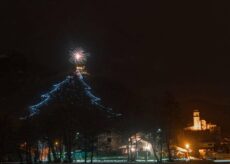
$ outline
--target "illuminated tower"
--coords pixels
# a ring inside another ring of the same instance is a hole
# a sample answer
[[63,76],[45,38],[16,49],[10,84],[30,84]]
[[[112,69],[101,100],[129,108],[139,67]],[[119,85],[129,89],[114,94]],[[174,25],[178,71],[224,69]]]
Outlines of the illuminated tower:
[[199,114],[200,114],[198,110],[194,110],[193,115],[193,123],[194,125],[193,126],[194,130],[201,130],[201,123]]

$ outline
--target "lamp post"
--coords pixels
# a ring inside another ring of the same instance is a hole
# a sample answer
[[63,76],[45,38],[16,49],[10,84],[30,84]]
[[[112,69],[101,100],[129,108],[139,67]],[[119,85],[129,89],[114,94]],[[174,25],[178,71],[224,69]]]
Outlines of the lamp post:
[[162,158],[163,154],[162,156],[163,147],[163,143],[162,134],[162,130],[163,129],[159,128],[157,130],[158,137],[159,135],[160,149],[160,163],[162,163]]
[[59,146],[57,145],[59,144],[57,140],[55,143],[55,146]]
[[188,160],[189,158],[189,152],[190,144],[186,143],[188,144],[185,144],[185,147],[187,151],[186,155]]

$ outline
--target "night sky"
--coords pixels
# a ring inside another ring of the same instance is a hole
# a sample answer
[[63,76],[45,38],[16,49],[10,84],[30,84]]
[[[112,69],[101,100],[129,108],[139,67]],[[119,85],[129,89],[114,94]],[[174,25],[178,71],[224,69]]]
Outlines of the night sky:
[[[23,90],[27,94],[23,100],[14,98],[15,104],[23,102],[24,106],[30,104],[53,83],[63,78],[70,73],[72,67],[68,59],[71,50],[77,47],[83,47],[90,55],[87,66],[91,78],[90,82],[94,89],[96,95],[101,96],[107,105],[119,111],[131,111],[136,107],[141,109],[147,115],[155,113],[154,103],[168,92],[174,95],[189,122],[192,117],[191,113],[193,109],[199,109],[203,117],[222,126],[224,130],[228,129],[228,121],[230,114],[230,78],[229,73],[230,49],[229,35],[230,11],[227,3],[216,1],[200,2],[170,1],[166,2],[154,1],[98,1],[61,1],[0,1],[0,14],[1,23],[0,32],[0,49],[1,57],[8,52],[20,55],[17,60],[21,63],[28,61],[28,66],[24,69],[31,73],[27,81],[36,76],[38,84],[27,82]],[[14,95],[11,84],[6,81],[2,83],[4,91],[6,97],[17,97],[22,91],[15,91]],[[0,65],[1,72],[13,74],[9,69],[10,65]]]

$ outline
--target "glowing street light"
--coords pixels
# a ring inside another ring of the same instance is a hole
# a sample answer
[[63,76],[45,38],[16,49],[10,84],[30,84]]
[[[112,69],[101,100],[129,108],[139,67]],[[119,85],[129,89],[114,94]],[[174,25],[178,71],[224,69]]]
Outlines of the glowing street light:
[[57,146],[59,144],[56,140],[55,145]]
[[190,144],[186,143],[188,144],[185,144],[185,147],[187,151],[186,154],[188,160],[190,158],[189,153]]
[[160,129],[159,127],[157,130],[157,133],[161,133],[162,131],[161,127]]
[[187,144],[185,144],[185,148],[188,149],[190,148],[190,146],[187,142]]

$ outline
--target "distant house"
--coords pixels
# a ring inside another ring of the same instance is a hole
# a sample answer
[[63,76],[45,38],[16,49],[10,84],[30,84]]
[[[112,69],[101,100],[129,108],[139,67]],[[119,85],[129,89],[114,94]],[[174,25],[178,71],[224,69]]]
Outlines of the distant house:
[[103,153],[103,154],[120,153],[119,147],[122,145],[122,139],[121,135],[117,132],[112,131],[109,131],[102,133],[99,135],[98,136],[97,151]]

